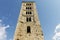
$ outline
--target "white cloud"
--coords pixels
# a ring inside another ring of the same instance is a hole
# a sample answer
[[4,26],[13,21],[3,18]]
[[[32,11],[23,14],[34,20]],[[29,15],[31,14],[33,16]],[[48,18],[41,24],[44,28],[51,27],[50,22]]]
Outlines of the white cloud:
[[6,40],[7,36],[7,35],[6,32],[7,34],[6,29],[10,27],[9,25],[2,24],[2,20],[0,20],[0,40]]
[[1,18],[0,21],[1,22],[2,22]]
[[60,40],[60,24],[58,24],[55,29],[55,33],[54,31],[55,35],[53,36],[53,40]]

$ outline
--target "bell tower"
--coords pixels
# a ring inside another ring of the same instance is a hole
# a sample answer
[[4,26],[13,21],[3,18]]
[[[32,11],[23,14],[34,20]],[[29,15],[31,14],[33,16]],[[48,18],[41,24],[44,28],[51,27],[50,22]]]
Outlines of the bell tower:
[[42,31],[40,23],[38,18],[38,14],[36,10],[36,5],[34,1],[23,1],[22,4],[19,17],[18,20],[15,32],[14,39],[12,40],[44,40],[43,32]]

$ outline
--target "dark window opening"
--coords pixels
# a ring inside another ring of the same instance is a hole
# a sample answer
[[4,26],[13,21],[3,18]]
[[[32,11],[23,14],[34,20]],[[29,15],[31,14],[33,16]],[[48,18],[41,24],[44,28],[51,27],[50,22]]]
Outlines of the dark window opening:
[[31,6],[30,9],[32,9]]
[[26,8],[27,10],[27,7]]
[[28,5],[27,3],[26,5]]
[[17,40],[19,40],[18,38]]
[[32,14],[32,12],[29,13]]
[[31,21],[31,17],[30,16],[29,21]]
[[25,4],[28,5],[30,4]]
[[27,26],[27,33],[31,33],[31,29],[30,26]]
[[31,4],[30,3],[30,5],[31,5]]
[[26,9],[33,9],[30,7],[26,7]]
[[32,14],[32,12],[26,12],[26,14]]
[[29,15],[29,12],[28,13]]
[[28,12],[25,13],[28,14]]
[[28,18],[26,18],[27,23],[28,22]]
[[26,7],[26,9],[29,9],[29,7]]
[[26,20],[27,22],[31,22],[31,17],[28,18],[27,16]]
[[42,35],[43,37],[43,32]]
[[25,4],[29,6],[30,5],[32,4]]

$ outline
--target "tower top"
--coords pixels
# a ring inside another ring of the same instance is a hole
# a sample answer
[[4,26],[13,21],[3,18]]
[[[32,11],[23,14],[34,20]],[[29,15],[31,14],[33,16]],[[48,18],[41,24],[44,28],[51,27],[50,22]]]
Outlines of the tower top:
[[36,1],[22,1],[22,3],[34,3]]

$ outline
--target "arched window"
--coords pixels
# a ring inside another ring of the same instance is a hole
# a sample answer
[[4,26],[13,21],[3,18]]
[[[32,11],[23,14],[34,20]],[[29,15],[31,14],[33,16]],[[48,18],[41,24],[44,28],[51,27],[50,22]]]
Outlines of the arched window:
[[29,9],[29,7],[26,7],[26,9]]
[[29,21],[31,21],[31,17],[30,16]]
[[27,26],[27,33],[31,33],[31,29],[30,26]]
[[29,13],[32,14],[32,12]]
[[26,21],[28,22],[31,22],[31,17],[26,17]]
[[30,7],[26,7],[26,9],[33,9]]
[[32,9],[31,6],[30,9]]
[[25,4],[28,6],[30,5],[31,7],[31,4],[29,3]]
[[28,16],[26,19],[27,23],[28,21]]
[[28,12],[30,11],[26,12],[26,14],[32,14],[31,10],[30,12]]

